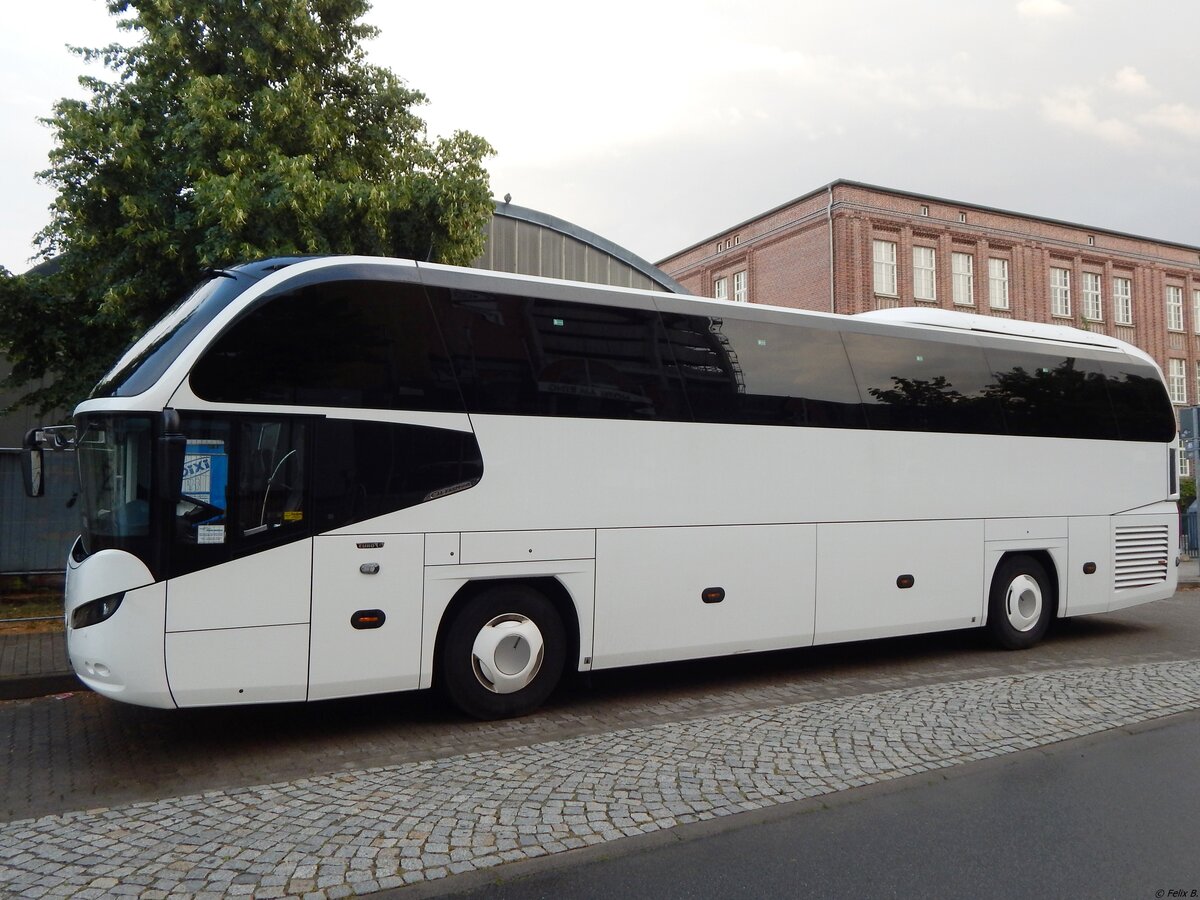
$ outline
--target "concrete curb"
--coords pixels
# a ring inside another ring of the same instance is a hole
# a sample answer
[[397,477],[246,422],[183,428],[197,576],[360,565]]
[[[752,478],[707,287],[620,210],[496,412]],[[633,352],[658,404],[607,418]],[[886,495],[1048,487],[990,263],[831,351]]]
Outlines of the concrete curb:
[[87,689],[73,673],[52,673],[48,674],[24,676],[8,676],[0,679],[0,701],[31,699],[54,694],[72,692]]

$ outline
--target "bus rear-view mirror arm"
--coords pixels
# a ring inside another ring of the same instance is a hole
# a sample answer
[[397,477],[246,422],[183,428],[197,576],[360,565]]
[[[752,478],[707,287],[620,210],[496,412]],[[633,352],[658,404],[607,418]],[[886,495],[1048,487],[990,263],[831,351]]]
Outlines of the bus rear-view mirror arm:
[[183,496],[183,475],[186,452],[186,436],[180,432],[180,417],[175,409],[165,409],[162,418],[162,432],[158,438],[157,445],[158,458],[157,463],[158,471],[154,481],[157,498],[168,503],[177,503]]

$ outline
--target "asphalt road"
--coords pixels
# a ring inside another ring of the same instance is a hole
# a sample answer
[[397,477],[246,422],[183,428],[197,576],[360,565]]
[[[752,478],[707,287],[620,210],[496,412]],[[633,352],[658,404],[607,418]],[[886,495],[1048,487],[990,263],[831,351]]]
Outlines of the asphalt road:
[[482,724],[457,717],[436,695],[425,693],[295,705],[179,711],[150,710],[118,704],[88,692],[0,704],[0,821],[269,782],[401,762],[438,759],[479,750],[500,749],[710,715],[996,675],[1200,658],[1200,591],[1182,591],[1172,599],[1112,614],[1064,622],[1039,647],[1016,653],[991,649],[979,632],[960,632],[599,673],[564,685],[545,708],[525,719]]
[[1001,758],[771,809],[673,829],[650,837],[481,872],[395,896],[439,894],[509,900],[633,897],[677,898],[796,897],[846,898],[881,897],[964,898],[1077,897],[1151,898],[1200,897],[1200,715],[1191,713]]

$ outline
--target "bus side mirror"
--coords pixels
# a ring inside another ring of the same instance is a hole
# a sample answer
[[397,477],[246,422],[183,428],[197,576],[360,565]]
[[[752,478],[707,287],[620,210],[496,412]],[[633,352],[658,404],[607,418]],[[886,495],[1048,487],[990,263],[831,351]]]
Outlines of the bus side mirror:
[[21,464],[24,488],[25,492],[28,497],[34,498],[43,496],[45,491],[44,474],[44,451],[39,447],[27,447],[23,449],[21,457]]
[[170,503],[177,503],[182,498],[182,484],[186,446],[186,436],[182,434],[164,434],[157,439],[157,463],[158,475],[155,479],[157,499]]

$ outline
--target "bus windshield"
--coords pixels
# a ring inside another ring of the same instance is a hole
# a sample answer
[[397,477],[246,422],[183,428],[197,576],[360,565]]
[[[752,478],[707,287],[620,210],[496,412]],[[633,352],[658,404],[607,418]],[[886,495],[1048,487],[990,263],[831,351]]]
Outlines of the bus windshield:
[[152,385],[200,329],[215,317],[217,313],[248,286],[249,281],[217,276],[205,282],[145,333],[101,380],[93,390],[90,397],[130,396],[142,393]]
[[250,263],[212,272],[210,277],[174,307],[127,350],[116,364],[100,381],[92,391],[90,398],[136,396],[150,388],[198,333],[234,300],[252,285],[271,272],[297,262],[301,258],[283,258],[257,263]]
[[81,486],[84,550],[89,554],[101,549],[125,549],[145,559],[150,536],[150,515],[152,456],[152,419],[148,416],[115,416],[93,415],[79,418],[77,449]]

